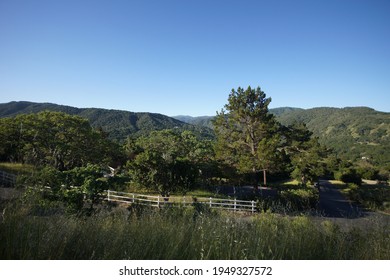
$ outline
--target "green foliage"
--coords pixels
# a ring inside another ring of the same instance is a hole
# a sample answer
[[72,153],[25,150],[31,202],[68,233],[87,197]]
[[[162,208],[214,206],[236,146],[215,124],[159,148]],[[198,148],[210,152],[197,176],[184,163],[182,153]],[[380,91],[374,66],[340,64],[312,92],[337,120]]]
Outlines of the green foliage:
[[281,174],[290,172],[293,178],[297,179],[303,184],[312,181],[325,174],[326,160],[329,152],[324,146],[320,145],[317,138],[312,138],[312,134],[306,127],[305,123],[294,123],[288,126],[282,126],[268,110],[268,106],[271,100],[258,87],[255,91],[249,87],[246,91],[240,88],[229,95],[228,104],[224,106],[227,112],[223,110],[217,116],[214,121],[215,132],[217,137],[216,150],[217,157],[225,164],[236,169],[240,174],[252,174],[252,178],[255,178],[255,185],[257,185],[259,171],[265,169],[270,173],[277,173]]
[[60,171],[48,165],[32,175],[23,176],[25,177],[19,181],[29,189],[27,200],[33,196],[37,206],[61,202],[68,213],[78,213],[81,211],[93,212],[95,206],[102,201],[104,191],[108,189],[109,184],[107,179],[103,177],[102,167],[89,164],[84,167],[78,167],[68,171]]
[[278,132],[279,127],[272,114],[268,113],[268,106],[271,101],[259,87],[256,90],[249,87],[245,90],[239,87],[237,91],[233,89],[229,96],[228,101],[223,110],[216,117],[213,124],[217,138],[216,149],[217,158],[226,164],[235,168],[242,174],[249,173],[255,177],[258,172],[263,169],[270,170],[277,166],[276,162],[280,157],[280,138]]
[[[378,167],[373,165],[372,163],[366,160],[361,160],[355,163],[355,164],[357,172],[360,176],[362,179],[373,180],[382,180],[380,173],[381,169],[381,168]],[[385,169],[387,167],[382,167],[382,169]],[[383,180],[386,181],[386,179]]]
[[360,176],[355,168],[349,167],[351,168],[344,168],[335,173],[335,179],[338,180],[339,180],[345,183],[351,183],[355,184],[360,185],[362,181],[361,176]]
[[27,163],[37,166],[51,166],[59,170],[68,170],[78,166],[82,166],[88,163],[99,163],[110,162],[120,154],[119,147],[105,139],[103,135],[98,131],[92,129],[87,120],[79,117],[60,113],[44,111],[37,114],[21,115],[11,118],[0,118],[0,158],[6,160]]
[[[341,109],[321,107],[307,110],[286,107],[269,110],[283,125],[287,126],[297,122],[303,122],[314,135],[319,138],[319,142],[334,150],[339,157],[354,161],[363,157],[369,159],[376,166],[381,168],[386,166],[390,161],[390,130],[389,113],[380,112],[365,107],[345,108]],[[136,137],[149,134],[153,130],[171,129],[176,128],[180,130],[191,130],[198,136],[211,139],[214,135],[210,129],[213,117],[188,118],[178,117],[182,122],[157,114],[143,113],[135,113],[123,111],[98,109],[91,108],[83,109],[46,103],[18,102],[0,104],[0,118],[15,116],[19,114],[37,113],[45,110],[61,112],[73,115],[77,115],[87,118],[93,127],[102,129],[108,133],[110,139],[125,141],[129,135]],[[196,125],[185,124],[184,121]]]
[[309,140],[304,142],[299,142],[292,147],[293,150],[290,155],[292,164],[294,169],[291,174],[292,178],[297,180],[304,185],[306,185],[308,181],[311,182],[316,182],[320,176],[324,176],[326,168],[326,164],[325,160],[328,154],[328,152],[324,147],[319,144],[318,139],[313,138]]
[[289,125],[295,122],[304,122],[313,135],[319,138],[320,143],[332,148],[339,158],[355,161],[364,158],[370,161],[377,166],[384,166],[390,162],[390,113],[379,112],[369,108],[364,107],[344,108],[343,109],[322,107],[306,110],[299,109],[282,111],[278,112],[277,119],[284,125]]
[[288,205],[291,209],[296,211],[305,210],[315,209],[319,201],[319,193],[317,189],[309,187],[303,188],[286,188],[279,192],[280,197],[284,205]]
[[357,202],[365,207],[369,209],[386,211],[390,212],[390,187],[387,185],[364,185],[348,184],[348,194],[351,200],[353,200]]
[[188,131],[181,132],[174,130],[164,130],[153,132],[147,137],[141,137],[136,140],[129,139],[125,148],[130,158],[126,167],[128,170],[133,184],[139,187],[144,188],[153,189],[164,194],[170,192],[180,191],[184,193],[195,188],[200,181],[205,182],[210,174],[201,170],[208,167],[213,156],[213,150],[210,142],[206,140],[198,140],[192,132]]

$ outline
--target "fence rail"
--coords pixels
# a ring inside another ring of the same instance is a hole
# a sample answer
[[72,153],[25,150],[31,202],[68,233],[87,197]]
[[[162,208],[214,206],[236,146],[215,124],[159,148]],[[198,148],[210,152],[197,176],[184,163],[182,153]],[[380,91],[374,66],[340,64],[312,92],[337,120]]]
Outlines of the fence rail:
[[136,203],[142,205],[147,205],[153,207],[162,207],[165,205],[179,206],[184,207],[188,207],[193,205],[197,203],[207,205],[211,208],[215,208],[228,210],[235,211],[242,211],[254,213],[256,210],[256,205],[255,201],[249,201],[233,199],[234,200],[229,199],[211,198],[203,198],[189,199],[184,197],[179,200],[169,201],[169,199],[165,197],[161,196],[153,196],[131,193],[120,192],[108,190],[107,193],[107,200],[109,201],[130,204]]
[[6,172],[0,170],[0,185],[8,186],[12,186],[15,185],[16,179],[16,175]]

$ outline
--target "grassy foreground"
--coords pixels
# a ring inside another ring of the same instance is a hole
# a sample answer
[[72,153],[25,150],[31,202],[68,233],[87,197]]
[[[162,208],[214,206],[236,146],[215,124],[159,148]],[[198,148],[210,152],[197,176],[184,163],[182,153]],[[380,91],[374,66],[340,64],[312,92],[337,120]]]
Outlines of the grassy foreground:
[[122,208],[105,209],[90,217],[82,217],[53,214],[49,215],[32,215],[29,208],[19,208],[15,212],[7,208],[0,223],[0,259],[390,259],[390,244],[389,227],[374,223],[368,231],[355,228],[345,231],[330,222],[315,225],[308,217],[283,217],[268,213],[259,214],[254,218],[235,217],[225,213],[211,213],[205,209],[166,209],[159,210],[137,209],[129,210]]

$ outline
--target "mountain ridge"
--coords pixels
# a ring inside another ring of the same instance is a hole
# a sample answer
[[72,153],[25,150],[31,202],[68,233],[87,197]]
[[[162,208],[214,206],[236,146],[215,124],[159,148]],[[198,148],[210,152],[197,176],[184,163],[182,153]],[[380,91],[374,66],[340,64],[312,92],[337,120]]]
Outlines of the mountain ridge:
[[176,128],[184,130],[190,130],[202,137],[209,138],[212,133],[209,129],[188,124],[159,113],[139,112],[134,112],[123,110],[110,109],[92,108],[81,108],[51,103],[41,103],[25,101],[12,101],[12,102],[0,104],[0,117],[12,117],[21,114],[37,113],[45,110],[52,111],[61,112],[82,117],[88,119],[93,127],[100,128],[109,134],[110,138],[120,141],[124,141],[129,136],[136,136],[146,134],[153,130],[172,129]]
[[[320,142],[333,150],[339,156],[352,160],[360,160],[364,158],[368,158],[375,163],[390,165],[390,113],[377,111],[368,106],[338,108],[334,107],[319,107],[308,109],[282,107],[270,109],[270,113],[274,114],[279,122],[284,125],[290,125],[295,122],[301,122],[305,123],[314,136],[318,137]],[[25,101],[15,101],[0,104],[0,117],[10,117],[20,114],[35,113],[45,110],[62,112],[87,118],[94,127],[101,128],[109,134],[110,138],[123,141],[129,136],[144,135],[154,130],[171,129],[191,130],[205,138],[213,138],[212,123],[213,116],[192,117],[183,115],[172,117],[156,113],[141,112],[137,113],[123,110],[92,108],[80,108],[50,103],[40,103]]]

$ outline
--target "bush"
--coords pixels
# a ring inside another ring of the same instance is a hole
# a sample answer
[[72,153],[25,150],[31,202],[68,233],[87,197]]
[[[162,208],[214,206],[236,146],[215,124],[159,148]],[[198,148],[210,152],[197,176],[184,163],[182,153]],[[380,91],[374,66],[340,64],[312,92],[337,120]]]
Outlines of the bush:
[[359,186],[355,184],[349,184],[348,194],[351,199],[368,208],[374,210],[383,210],[388,211],[390,208],[390,187],[383,185],[365,185]]
[[[100,166],[88,164],[86,167],[78,167],[68,171],[61,171],[49,166],[44,168],[29,176],[23,176],[19,182],[21,185],[29,187],[30,191],[34,191],[40,198],[42,204],[47,204],[51,202],[62,202],[68,213],[75,213],[86,210],[90,212],[101,202],[104,191],[108,189],[108,179],[103,177],[102,169]],[[48,201],[43,203],[43,199]]]
[[369,180],[374,180],[379,179],[379,170],[376,169],[372,167],[359,167],[357,171],[358,173],[361,177],[362,178]]
[[318,190],[313,188],[307,187],[308,188],[301,188],[295,189],[293,188],[280,191],[280,196],[283,203],[287,205],[290,205],[293,210],[309,210],[315,208],[316,208],[317,204],[319,200],[319,195]]
[[356,170],[357,169],[351,168],[345,168],[335,173],[335,179],[338,180],[339,180],[345,183],[351,183],[359,185],[361,185],[362,181],[361,177]]

